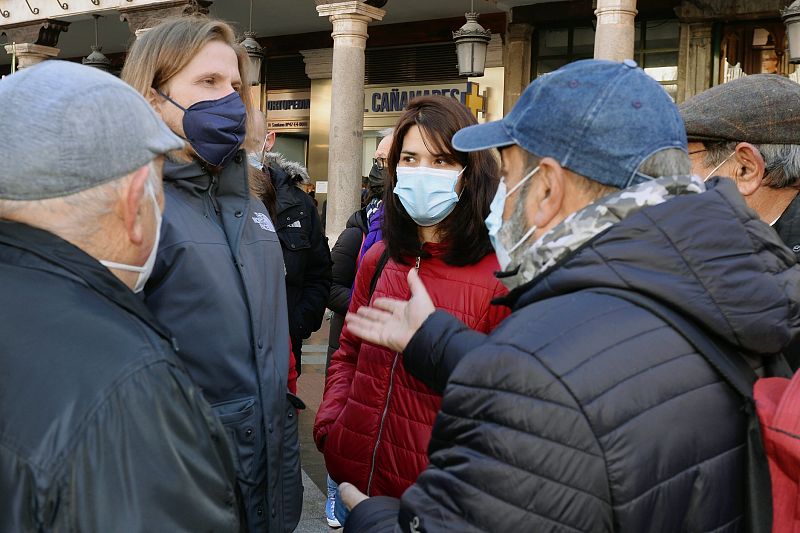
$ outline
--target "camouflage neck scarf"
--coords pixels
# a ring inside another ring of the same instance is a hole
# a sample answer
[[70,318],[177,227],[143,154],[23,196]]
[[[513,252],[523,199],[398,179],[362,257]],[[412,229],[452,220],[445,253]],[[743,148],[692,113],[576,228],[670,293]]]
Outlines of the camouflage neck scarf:
[[702,180],[695,176],[677,176],[661,178],[641,183],[602,198],[569,216],[527,248],[517,252],[520,264],[517,274],[500,280],[511,290],[530,281],[548,271],[561,260],[600,233],[623,220],[644,207],[658,205],[676,196],[701,193],[706,190]]

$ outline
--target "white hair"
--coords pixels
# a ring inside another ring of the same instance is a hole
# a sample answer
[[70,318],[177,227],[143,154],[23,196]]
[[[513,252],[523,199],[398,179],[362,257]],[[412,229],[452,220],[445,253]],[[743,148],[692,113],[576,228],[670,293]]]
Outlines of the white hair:
[[[782,144],[754,144],[755,148],[761,153],[765,163],[764,184],[772,188],[782,188],[797,187],[800,183],[800,145]],[[705,161],[707,166],[712,167],[720,164],[734,152],[738,143],[737,141],[723,141],[721,142],[705,142],[704,146],[707,150]]]
[[[113,179],[95,187],[66,196],[48,199],[29,201],[0,200],[0,219],[9,219],[13,220],[22,212],[57,213],[59,218],[58,227],[64,233],[72,236],[81,241],[89,240],[103,227],[97,222],[110,213],[119,199],[120,190],[130,181],[131,173],[121,177]],[[145,189],[148,194],[157,192],[159,185],[159,178],[152,160],[149,164],[149,171]]]

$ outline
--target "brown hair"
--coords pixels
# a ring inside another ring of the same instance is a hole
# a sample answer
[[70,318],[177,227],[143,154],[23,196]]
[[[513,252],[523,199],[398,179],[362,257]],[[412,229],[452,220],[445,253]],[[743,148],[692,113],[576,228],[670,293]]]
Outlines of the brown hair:
[[239,72],[242,83],[239,93],[248,111],[246,144],[253,131],[252,114],[253,105],[249,79],[250,63],[245,49],[236,42],[235,32],[227,23],[202,16],[187,16],[178,18],[165,20],[142,35],[131,46],[120,77],[146,98],[149,96],[151,88],[159,89],[183,69],[208,42],[218,41],[228,44],[236,53]]
[[489,150],[465,153],[454,150],[451,142],[453,135],[461,129],[477,123],[471,112],[464,106],[452,98],[439,96],[426,96],[412,100],[398,122],[388,160],[389,183],[384,192],[384,206],[383,238],[390,257],[396,261],[405,263],[412,257],[423,255],[418,234],[418,225],[412,220],[393,191],[397,181],[396,172],[406,134],[412,126],[418,126],[425,140],[433,144],[427,148],[433,153],[449,154],[454,161],[466,168],[461,176],[463,184],[460,198],[453,211],[439,224],[438,231],[442,243],[448,245],[443,259],[448,265],[461,266],[477,263],[492,250],[484,220],[488,214],[491,201],[496,191],[499,179],[498,162]]

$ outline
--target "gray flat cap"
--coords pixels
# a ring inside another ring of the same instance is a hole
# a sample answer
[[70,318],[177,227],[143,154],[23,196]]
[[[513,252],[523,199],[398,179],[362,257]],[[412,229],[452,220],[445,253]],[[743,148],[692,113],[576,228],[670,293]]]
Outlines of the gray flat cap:
[[89,189],[125,175],[148,163],[159,155],[184,147],[184,142],[167,127],[142,96],[124,82],[95,68],[64,61],[49,60],[9,76],[0,81],[0,189],[0,200],[37,200],[64,196]]
[[778,75],[770,74],[756,74],[737,79],[711,88],[691,98],[678,107],[685,124],[689,141],[740,141],[758,144],[800,144],[800,84]]

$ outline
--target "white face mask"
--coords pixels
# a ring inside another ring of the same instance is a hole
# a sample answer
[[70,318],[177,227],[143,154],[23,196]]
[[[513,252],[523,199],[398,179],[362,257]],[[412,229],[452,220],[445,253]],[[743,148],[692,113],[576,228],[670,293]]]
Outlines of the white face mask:
[[501,271],[505,271],[511,262],[511,254],[521,246],[537,229],[535,225],[527,231],[523,237],[516,243],[507,249],[500,234],[503,223],[502,215],[505,208],[506,200],[513,194],[539,170],[538,165],[513,187],[510,191],[506,191],[506,187],[504,177],[502,177],[495,196],[490,205],[490,212],[485,221],[488,231],[491,243],[495,251]]
[[154,167],[151,162],[150,169],[151,173],[146,184],[146,194],[151,198],[156,219],[155,235],[153,241],[153,246],[145,263],[141,266],[130,265],[103,260],[98,261],[107,268],[135,272],[139,274],[135,285],[132,289],[134,293],[138,293],[142,291],[153,270],[159,244],[162,219],[161,213],[152,184],[154,176],[156,172]]
[[406,167],[398,166],[396,170],[397,180],[394,191],[408,214],[419,226],[427,227],[435,225],[442,221],[453,211],[460,197],[455,191],[459,179],[466,167],[459,171],[424,167]]
[[734,154],[735,156],[735,151],[734,151],[712,170],[703,180],[704,182],[711,178],[717,170],[723,166]]

